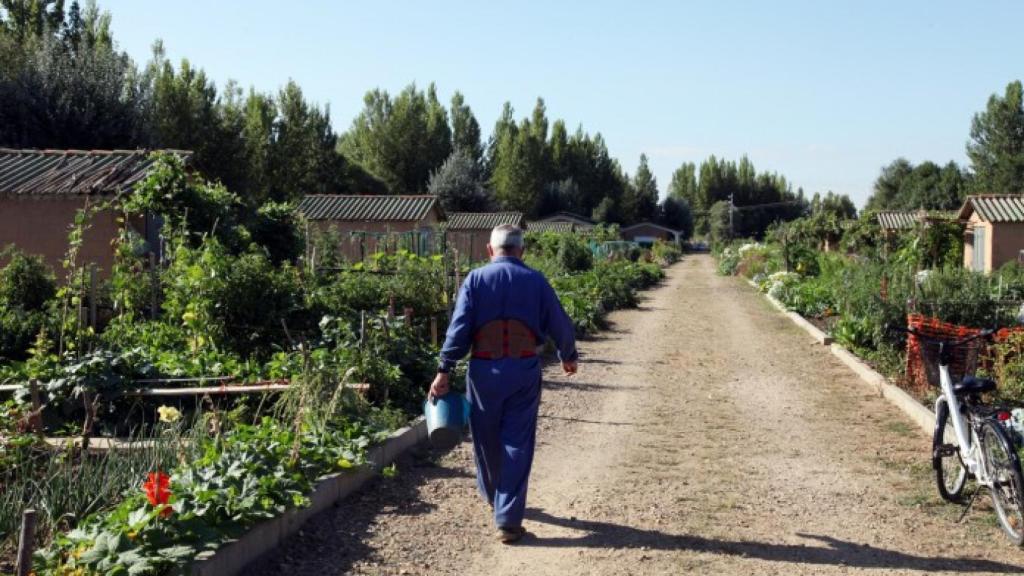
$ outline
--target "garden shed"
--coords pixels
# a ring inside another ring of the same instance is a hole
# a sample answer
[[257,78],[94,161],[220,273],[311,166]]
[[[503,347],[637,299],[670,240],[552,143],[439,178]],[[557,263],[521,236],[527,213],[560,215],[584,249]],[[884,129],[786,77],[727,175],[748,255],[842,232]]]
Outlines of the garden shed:
[[[316,230],[338,242],[333,247],[347,261],[360,261],[368,255],[380,251],[389,251],[401,246],[419,254],[430,253],[437,247],[439,225],[447,219],[435,195],[306,195],[297,210],[309,221],[309,232]],[[316,242],[308,242],[312,247]]]
[[[105,151],[0,149],[0,249],[12,244],[25,253],[41,256],[58,273],[68,249],[68,233],[78,211],[87,206],[93,206],[131,191],[136,184],[147,176],[154,160],[150,152],[141,150],[117,150]],[[110,271],[114,255],[112,240],[116,238],[120,229],[117,212],[105,210],[94,215],[84,236],[78,259],[82,263],[94,263],[102,273]],[[155,218],[147,217],[128,224],[156,251],[159,244],[159,223]],[[190,152],[172,151],[186,158]]]
[[570,222],[558,222],[538,221],[526,222],[526,231],[531,232],[543,233],[546,232],[558,233],[560,234],[577,232],[577,224]]
[[492,229],[497,226],[507,224],[523,227],[524,223],[524,215],[520,212],[455,212],[448,215],[446,230],[447,247],[456,249],[461,257],[465,257],[472,261],[482,261],[487,259],[487,247]]
[[988,273],[1006,263],[1019,261],[1024,250],[1024,198],[1018,195],[977,195],[968,197],[959,212],[958,219],[965,224],[964,237],[964,266],[975,271]]
[[621,229],[620,234],[624,240],[635,242],[643,246],[649,246],[658,240],[678,243],[680,240],[681,232],[649,221],[645,221]]
[[586,231],[594,227],[596,223],[591,219],[578,214],[566,211],[560,211],[540,219],[540,222],[557,223],[568,223],[573,224],[573,231]]

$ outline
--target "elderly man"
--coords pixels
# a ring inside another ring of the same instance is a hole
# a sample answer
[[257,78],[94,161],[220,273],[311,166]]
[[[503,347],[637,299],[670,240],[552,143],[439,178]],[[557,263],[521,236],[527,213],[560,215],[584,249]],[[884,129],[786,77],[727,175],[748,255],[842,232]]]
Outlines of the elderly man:
[[549,336],[554,340],[565,374],[574,374],[578,366],[573,324],[562,308],[555,292],[542,274],[526,266],[521,259],[524,247],[522,230],[512,225],[502,225],[493,229],[488,246],[490,264],[472,271],[466,278],[459,292],[454,314],[441,352],[438,373],[430,389],[431,396],[445,395],[449,389],[449,372],[459,359],[472,352],[467,378],[468,397],[471,405],[470,423],[477,469],[477,482],[481,494],[493,508],[499,540],[507,544],[518,540],[526,533],[522,526],[529,475],[534,453],[537,416],[541,392],[541,363],[538,354]]

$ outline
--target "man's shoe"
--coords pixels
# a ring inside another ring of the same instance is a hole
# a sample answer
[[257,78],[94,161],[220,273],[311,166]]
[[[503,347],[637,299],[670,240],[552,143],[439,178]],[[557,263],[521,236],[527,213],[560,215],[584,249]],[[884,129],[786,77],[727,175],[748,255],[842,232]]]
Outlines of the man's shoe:
[[525,535],[526,531],[522,526],[518,526],[514,527],[502,527],[498,529],[498,540],[505,544],[511,544],[517,542]]

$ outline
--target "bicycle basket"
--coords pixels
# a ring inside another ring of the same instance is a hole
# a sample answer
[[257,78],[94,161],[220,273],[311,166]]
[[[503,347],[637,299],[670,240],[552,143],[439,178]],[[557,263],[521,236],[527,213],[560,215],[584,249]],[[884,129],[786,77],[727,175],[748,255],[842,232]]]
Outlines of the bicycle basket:
[[[948,369],[951,380],[955,384],[961,381],[966,376],[975,374],[978,358],[982,343],[980,340],[974,340],[951,348],[947,342],[947,352],[950,362]],[[939,351],[940,341],[928,339],[918,338],[921,361],[928,382],[931,386],[940,387],[940,364]]]

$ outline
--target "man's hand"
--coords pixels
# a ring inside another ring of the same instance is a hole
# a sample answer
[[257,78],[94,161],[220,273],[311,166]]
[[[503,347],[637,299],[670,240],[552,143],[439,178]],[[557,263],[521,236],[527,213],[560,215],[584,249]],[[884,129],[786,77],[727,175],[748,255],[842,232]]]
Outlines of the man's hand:
[[434,399],[443,396],[448,393],[450,389],[449,382],[449,374],[445,373],[437,373],[437,374],[430,387],[428,397],[433,400]]
[[563,361],[562,366],[563,370],[566,375],[574,375],[577,373],[578,365],[577,361],[573,360],[574,361]]

